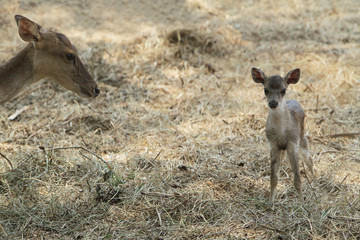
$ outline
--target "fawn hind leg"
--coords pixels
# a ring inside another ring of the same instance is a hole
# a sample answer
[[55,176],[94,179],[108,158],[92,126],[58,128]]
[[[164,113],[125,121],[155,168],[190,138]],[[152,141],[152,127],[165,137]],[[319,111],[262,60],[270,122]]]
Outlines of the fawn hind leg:
[[310,154],[309,146],[308,141],[309,140],[305,137],[307,136],[303,136],[300,143],[300,152],[299,152],[306,166],[312,177],[316,175],[315,174],[313,167],[313,160]]
[[285,150],[281,150],[280,161],[280,169],[283,162],[284,157],[285,158],[286,151]]

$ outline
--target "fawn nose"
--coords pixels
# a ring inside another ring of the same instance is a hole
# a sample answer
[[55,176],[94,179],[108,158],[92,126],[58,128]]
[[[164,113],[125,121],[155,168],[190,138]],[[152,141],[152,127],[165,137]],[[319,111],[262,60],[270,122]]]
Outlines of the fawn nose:
[[278,106],[278,102],[273,100],[269,102],[269,107],[273,109],[277,107]]
[[100,89],[97,87],[95,87],[94,92],[94,97],[97,97],[100,93]]

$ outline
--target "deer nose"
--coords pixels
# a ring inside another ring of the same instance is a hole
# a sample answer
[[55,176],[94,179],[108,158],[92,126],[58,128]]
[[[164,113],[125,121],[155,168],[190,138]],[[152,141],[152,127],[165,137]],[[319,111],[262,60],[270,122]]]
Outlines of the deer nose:
[[94,97],[97,97],[100,93],[100,89],[97,87],[95,87],[94,92]]
[[273,109],[277,107],[278,106],[278,102],[273,100],[269,102],[269,107]]

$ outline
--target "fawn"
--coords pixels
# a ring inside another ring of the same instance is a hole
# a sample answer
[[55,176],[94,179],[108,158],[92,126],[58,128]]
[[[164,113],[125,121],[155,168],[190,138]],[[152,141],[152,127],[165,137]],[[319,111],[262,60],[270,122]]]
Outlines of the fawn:
[[260,69],[252,68],[251,72],[254,82],[263,84],[264,88],[264,92],[268,102],[269,110],[265,132],[270,145],[270,154],[271,168],[270,185],[271,187],[269,200],[271,204],[274,202],[275,195],[275,191],[278,181],[280,166],[286,150],[294,177],[294,186],[300,197],[301,195],[301,183],[299,167],[299,156],[301,156],[312,175],[314,175],[313,162],[309,152],[309,146],[308,141],[304,133],[304,121],[305,115],[304,111],[300,105],[296,100],[285,100],[286,91],[289,84],[295,84],[299,81],[300,75],[300,69],[295,69],[286,74],[284,78],[278,75],[267,77]]

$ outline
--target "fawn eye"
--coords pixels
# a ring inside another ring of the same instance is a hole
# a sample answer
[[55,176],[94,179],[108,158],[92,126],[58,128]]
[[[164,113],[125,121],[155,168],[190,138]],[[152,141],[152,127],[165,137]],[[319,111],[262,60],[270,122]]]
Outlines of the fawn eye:
[[71,53],[67,53],[66,56],[67,60],[72,61],[76,60],[75,59],[75,55]]
[[265,95],[268,95],[269,93],[268,89],[265,88],[264,91]]
[[284,90],[281,90],[281,94],[284,95],[286,94],[286,89],[282,89]]

